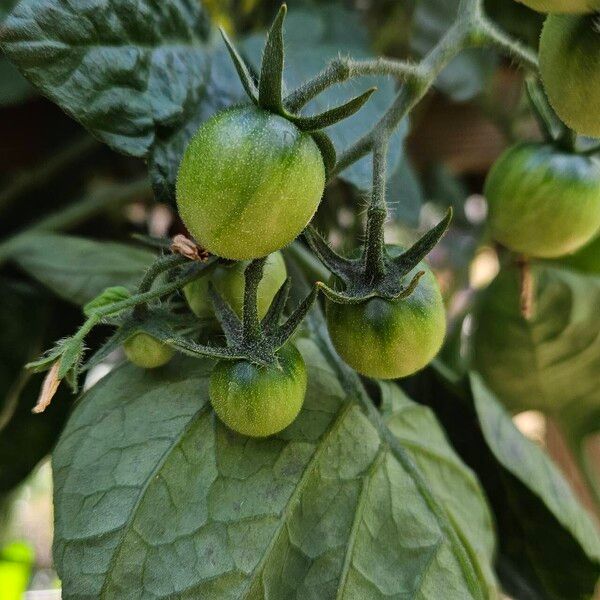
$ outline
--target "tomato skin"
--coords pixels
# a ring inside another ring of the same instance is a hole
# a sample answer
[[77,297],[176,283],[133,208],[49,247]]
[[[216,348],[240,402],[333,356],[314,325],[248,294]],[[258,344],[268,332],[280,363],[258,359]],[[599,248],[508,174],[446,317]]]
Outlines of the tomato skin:
[[546,20],[541,34],[539,51],[540,71],[543,83],[551,104],[564,123],[579,134],[600,138],[600,31],[596,24],[597,17],[592,14],[579,16],[569,15],[550,15]]
[[299,413],[303,404],[307,385],[307,372],[303,358],[293,344],[289,343],[278,351],[279,366],[257,366],[246,360],[228,361],[218,361],[211,376],[209,392],[212,405],[217,415],[228,427],[237,432],[250,437],[266,437],[279,432],[292,423]]
[[143,332],[139,332],[134,334],[125,341],[124,346],[124,350],[127,357],[132,363],[142,368],[149,369],[160,367],[168,363],[174,355],[174,350],[162,342],[151,336]]
[[[230,305],[241,319],[242,313],[245,283],[244,270],[248,265],[248,261],[241,261],[230,265],[218,265],[210,275],[199,278],[184,287],[184,294],[192,312],[201,318],[208,318],[213,317],[214,313],[208,290],[209,280],[215,288]],[[259,317],[264,317],[275,295],[286,280],[287,272],[284,259],[280,251],[269,255],[265,264],[262,278],[258,288],[257,302]]]
[[511,250],[533,257],[548,258],[561,256],[573,252],[591,240],[600,227],[600,159],[568,153],[545,144],[523,143],[508,149],[497,161],[488,175],[485,186],[485,193],[489,207],[489,224],[493,237]]
[[177,184],[177,203],[181,218],[198,243],[213,254],[230,259],[243,260],[266,256],[292,242],[311,220],[319,204],[325,185],[325,168],[320,150],[310,135],[299,130],[294,124],[282,117],[254,107],[247,106],[229,109],[219,113],[202,125],[187,147],[179,169]]
[[338,304],[328,300],[326,304],[326,315],[329,334],[337,351],[347,364],[363,375],[381,379],[394,379],[411,375],[426,366],[434,357],[442,346],[446,329],[446,320],[443,299],[435,277],[426,265],[422,264],[406,277],[407,282],[419,269],[426,272],[410,297],[393,302],[378,297],[359,304]]
[[598,8],[598,3],[591,0],[517,0],[521,3],[536,11],[543,13],[583,14],[592,12]]

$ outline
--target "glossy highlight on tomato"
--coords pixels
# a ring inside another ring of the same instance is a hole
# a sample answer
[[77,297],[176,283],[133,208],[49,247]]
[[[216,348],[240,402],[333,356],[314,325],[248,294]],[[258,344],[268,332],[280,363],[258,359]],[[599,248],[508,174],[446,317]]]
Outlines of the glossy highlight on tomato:
[[[229,304],[241,319],[242,313],[245,284],[244,271],[248,264],[248,261],[240,261],[230,265],[218,265],[210,275],[199,278],[184,287],[184,294],[192,312],[201,318],[209,318],[215,315],[208,291],[209,281],[213,284],[215,288]],[[270,255],[266,260],[263,271],[263,276],[258,287],[257,296],[257,305],[259,317],[263,318],[266,314],[271,303],[277,292],[286,280],[287,274],[285,262],[281,253],[277,252]]]
[[540,40],[539,54],[540,72],[545,89],[552,106],[564,123],[579,134],[593,137],[600,138],[600,26],[597,14],[589,15],[550,15],[545,21]]
[[600,4],[597,0],[517,0],[532,9],[541,13],[574,14],[581,14],[590,13],[599,8]]
[[363,375],[381,379],[394,379],[408,376],[425,367],[435,356],[441,348],[445,336],[446,320],[443,299],[435,277],[427,265],[421,264],[405,278],[408,282],[419,270],[425,271],[413,293],[406,298],[395,301],[374,298],[359,304],[338,304],[328,300],[326,306],[326,315],[329,334],[337,351],[347,364]]
[[170,361],[174,354],[174,350],[167,345],[146,333],[140,332],[134,334],[125,341],[124,346],[124,350],[127,357],[132,363],[140,367],[147,369],[157,368],[166,364]]
[[485,186],[485,193],[489,206],[489,225],[494,239],[514,251],[533,257],[548,258],[561,256],[575,251],[592,239],[600,227],[600,159],[563,151],[548,144],[522,143],[507,150],[497,161],[488,175]]
[[269,367],[255,365],[247,360],[219,361],[211,374],[209,391],[211,403],[217,415],[228,427],[237,432],[250,437],[266,437],[279,432],[292,423],[298,415],[303,404],[307,385],[307,372],[303,358],[293,344],[289,343],[278,351],[278,364]]
[[198,243],[213,254],[230,259],[241,260],[265,256],[289,244],[307,226],[319,204],[325,185],[325,168],[321,152],[309,133],[302,132],[292,123],[283,117],[252,106],[228,109],[214,116],[201,126],[186,149],[177,178],[177,204],[181,218]]

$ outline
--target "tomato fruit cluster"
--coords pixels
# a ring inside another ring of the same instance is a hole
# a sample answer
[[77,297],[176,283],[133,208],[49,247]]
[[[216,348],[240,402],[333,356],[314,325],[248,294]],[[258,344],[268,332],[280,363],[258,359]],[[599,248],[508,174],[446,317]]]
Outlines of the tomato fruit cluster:
[[178,209],[183,222],[199,244],[211,253],[228,259],[243,260],[265,256],[282,248],[294,240],[310,221],[319,204],[325,185],[325,169],[321,152],[310,134],[301,131],[290,121],[280,116],[253,106],[228,109],[218,113],[201,126],[187,147],[179,169],[176,189]]
[[223,422],[234,431],[252,437],[266,437],[279,432],[292,423],[298,415],[303,404],[307,385],[307,374],[304,361],[300,352],[289,342],[278,353],[278,365],[270,366],[258,366],[246,360],[228,361],[219,361],[211,374],[209,393],[212,405],[216,413]]
[[420,264],[415,271],[407,275],[409,281],[418,269],[425,271],[416,288],[408,297],[393,301],[376,297],[357,304],[339,304],[328,300],[326,306],[326,316],[328,328],[334,346],[345,362],[358,372],[366,376],[383,379],[401,378],[413,374],[427,365],[437,354],[443,342],[446,329],[445,309],[441,293],[434,275],[426,265]]
[[[242,314],[244,293],[244,270],[248,265],[248,261],[241,261],[228,265],[218,265],[210,276],[201,277],[184,287],[184,293],[190,309],[200,318],[207,318],[215,316],[208,292],[209,282],[213,284],[216,290],[228,303],[240,318]],[[270,254],[264,266],[263,276],[258,287],[257,302],[258,313],[260,318],[264,317],[276,293],[285,282],[287,275],[284,259],[280,252]]]
[[549,144],[523,143],[508,149],[496,162],[486,179],[485,192],[489,206],[489,223],[493,237],[511,250],[530,256],[547,258],[560,256],[573,252],[591,240],[600,228],[600,159],[563,151]]
[[146,369],[156,368],[167,364],[173,356],[174,352],[172,348],[148,334],[139,331],[127,339],[124,344],[124,350],[127,357],[133,364]]

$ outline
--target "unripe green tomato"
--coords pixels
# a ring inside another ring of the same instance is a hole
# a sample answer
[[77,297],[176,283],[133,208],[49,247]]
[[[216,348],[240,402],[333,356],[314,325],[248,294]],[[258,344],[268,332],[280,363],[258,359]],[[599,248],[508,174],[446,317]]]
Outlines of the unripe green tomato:
[[533,10],[544,13],[562,13],[581,14],[590,13],[598,9],[599,3],[595,0],[517,0]]
[[344,361],[359,373],[373,378],[390,379],[405,377],[422,369],[434,358],[442,346],[446,329],[446,320],[443,300],[436,278],[426,265],[421,264],[406,277],[407,282],[419,270],[426,271],[413,293],[406,298],[395,301],[374,298],[359,304],[340,304],[327,300],[326,315],[329,334],[337,351]]
[[[245,284],[244,271],[249,263],[245,261],[240,261],[228,266],[220,265],[208,276],[200,277],[184,287],[184,294],[191,310],[200,318],[208,318],[214,315],[213,307],[208,291],[209,280],[213,283],[215,288],[230,305],[239,317],[242,317],[243,303]],[[285,281],[287,276],[286,266],[283,257],[280,252],[270,254],[265,263],[262,278],[258,287],[257,300],[258,314],[261,319],[265,316],[274,297]]]
[[125,341],[124,346],[124,350],[127,357],[132,363],[140,367],[148,369],[156,368],[165,365],[170,361],[174,354],[174,350],[167,345],[146,333],[140,332],[134,334]]
[[546,144],[522,143],[508,149],[495,163],[486,180],[485,193],[489,206],[489,222],[492,235],[496,240],[512,250],[529,256],[544,258],[556,257],[573,252],[592,239],[600,227],[600,159],[562,151]]
[[210,379],[209,395],[212,405],[217,415],[228,427],[237,432],[250,437],[266,437],[279,432],[292,423],[299,413],[303,404],[307,385],[307,372],[303,358],[293,344],[289,343],[278,351],[279,366],[258,366],[246,360],[224,361],[217,362]]
[[230,259],[241,260],[265,256],[289,244],[305,228],[317,209],[324,189],[325,179],[325,167],[320,151],[310,134],[300,131],[294,124],[282,117],[255,107],[248,106],[229,109],[215,115],[200,127],[188,146],[180,166],[177,181],[177,203],[181,218],[198,243],[213,254]]
[[582,135],[600,138],[600,29],[597,15],[550,15],[545,21],[540,40],[539,53],[540,73],[549,101],[560,118],[572,129]]

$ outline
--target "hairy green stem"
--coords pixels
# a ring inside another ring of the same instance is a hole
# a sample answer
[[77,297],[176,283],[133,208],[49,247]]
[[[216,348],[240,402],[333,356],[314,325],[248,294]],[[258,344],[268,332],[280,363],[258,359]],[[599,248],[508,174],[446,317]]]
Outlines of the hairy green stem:
[[258,287],[262,278],[264,265],[267,258],[260,258],[252,261],[245,270],[245,280],[244,297],[242,319],[244,339],[248,341],[254,341],[259,339],[261,334],[261,328],[257,305],[257,297]]
[[[159,258],[148,268],[138,287],[137,292],[138,295],[148,292],[159,275],[171,269],[189,262],[189,259],[179,254],[170,254]],[[137,315],[143,314],[147,309],[147,304],[143,303],[137,305],[134,309]]]
[[365,275],[375,282],[380,281],[386,274],[384,229],[387,216],[387,207],[385,198],[388,142],[388,137],[382,137],[376,143],[373,150],[373,182],[371,202],[368,211],[368,216],[366,240],[364,256]]

